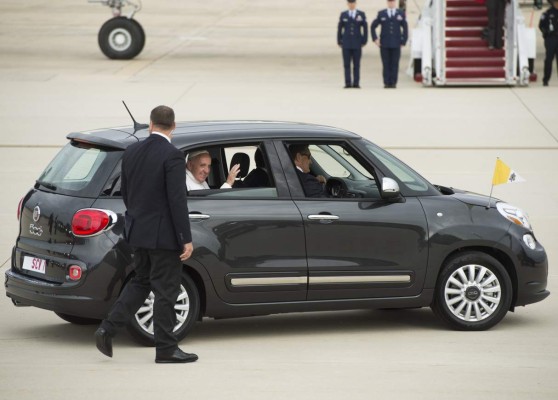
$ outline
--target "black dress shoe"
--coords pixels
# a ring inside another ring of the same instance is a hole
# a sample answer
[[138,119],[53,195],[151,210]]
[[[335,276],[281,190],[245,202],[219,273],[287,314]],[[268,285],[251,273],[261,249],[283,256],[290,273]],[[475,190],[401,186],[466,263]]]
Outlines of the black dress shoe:
[[353,84],[353,88],[361,89],[359,88],[361,88],[360,85],[355,84],[354,86]]
[[543,86],[547,87],[548,85],[548,81],[543,81]]
[[175,351],[167,355],[157,355],[155,361],[157,363],[186,363],[195,362],[199,357],[195,354],[184,353],[181,349],[176,349]]
[[108,357],[113,357],[112,340],[112,336],[108,334],[106,330],[102,328],[98,328],[95,333],[96,341],[96,346],[99,351]]
[[350,85],[345,85],[344,87],[345,89],[350,88],[352,88],[352,86]]

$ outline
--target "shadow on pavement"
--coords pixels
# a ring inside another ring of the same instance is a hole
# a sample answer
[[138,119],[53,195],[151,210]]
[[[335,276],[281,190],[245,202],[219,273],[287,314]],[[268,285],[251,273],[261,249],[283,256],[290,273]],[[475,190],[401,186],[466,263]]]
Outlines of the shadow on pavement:
[[[189,343],[201,343],[219,340],[241,340],[245,338],[267,337],[272,336],[281,337],[312,336],[338,334],[372,333],[396,333],[426,331],[439,331],[450,330],[427,308],[422,309],[366,310],[332,312],[295,313],[256,317],[215,320],[207,319],[197,325],[185,340]],[[75,345],[94,345],[93,334],[98,325],[82,326],[61,322],[57,324],[18,327],[14,325],[7,330],[5,340],[34,340],[46,343],[61,343]],[[542,322],[534,316],[509,313],[493,330],[512,329],[527,329]],[[119,346],[132,347],[140,347],[124,329],[114,340]]]
[[428,309],[417,309],[413,310],[377,310],[371,311],[365,310],[355,311],[333,312],[297,313],[270,316],[216,320],[205,320],[202,324],[198,324],[189,336],[189,340],[200,342],[207,340],[215,340],[240,339],[245,337],[327,335],[334,333],[387,332],[394,331],[431,330],[446,329]]

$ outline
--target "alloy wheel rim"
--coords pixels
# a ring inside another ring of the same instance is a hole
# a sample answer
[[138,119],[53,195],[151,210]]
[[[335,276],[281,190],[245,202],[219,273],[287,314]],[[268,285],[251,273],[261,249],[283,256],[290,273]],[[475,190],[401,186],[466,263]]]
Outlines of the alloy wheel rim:
[[121,52],[126,50],[131,46],[132,42],[132,37],[129,31],[125,29],[121,28],[117,28],[110,32],[108,40],[111,47],[112,48],[117,51],[121,51]]
[[[153,311],[154,299],[154,293],[150,292],[143,305],[138,310],[135,315],[136,320],[141,329],[152,336],[154,331]],[[182,284],[174,307],[176,316],[176,323],[173,331],[175,332],[185,324],[189,314],[190,304],[190,300],[187,292],[184,286]]]
[[445,285],[444,292],[444,299],[446,305],[453,315],[462,320],[468,322],[478,322],[486,319],[493,315],[501,301],[502,295],[502,289],[497,276],[487,268],[481,265],[473,264],[469,264],[459,268],[451,274]]

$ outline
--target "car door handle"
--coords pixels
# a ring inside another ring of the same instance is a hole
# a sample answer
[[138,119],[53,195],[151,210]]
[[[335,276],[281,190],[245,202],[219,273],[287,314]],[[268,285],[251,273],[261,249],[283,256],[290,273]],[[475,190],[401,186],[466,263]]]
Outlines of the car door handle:
[[308,219],[311,220],[322,220],[327,221],[338,220],[339,218],[339,216],[327,214],[316,214],[312,215],[308,215]]
[[189,213],[189,219],[196,220],[205,220],[210,218],[210,215],[198,213]]

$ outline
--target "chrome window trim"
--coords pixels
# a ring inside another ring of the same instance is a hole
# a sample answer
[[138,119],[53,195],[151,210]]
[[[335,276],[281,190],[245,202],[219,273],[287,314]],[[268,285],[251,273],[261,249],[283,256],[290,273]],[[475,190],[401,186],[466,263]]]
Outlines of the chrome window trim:
[[329,284],[352,283],[410,283],[411,279],[410,275],[368,275],[364,276],[327,276],[309,277],[309,284]]
[[307,276],[295,276],[291,277],[268,277],[246,278],[231,278],[231,285],[235,287],[244,286],[257,286],[280,285],[288,285],[303,284],[307,284],[308,280]]

